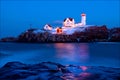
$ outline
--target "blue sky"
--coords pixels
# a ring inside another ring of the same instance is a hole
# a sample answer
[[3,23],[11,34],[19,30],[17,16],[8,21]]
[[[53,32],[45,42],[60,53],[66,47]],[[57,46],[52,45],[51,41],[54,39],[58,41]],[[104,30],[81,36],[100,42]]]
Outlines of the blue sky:
[[120,13],[119,9],[120,5],[120,1],[118,0],[64,0],[42,0],[43,1],[35,0],[0,0],[0,37],[15,36],[19,35],[19,34],[29,28],[30,28],[30,24],[32,24],[32,27],[35,28],[41,28],[47,23],[54,25],[59,23],[63,21],[63,19],[67,17],[71,17],[75,19],[75,22],[80,22],[81,19],[80,14],[84,12],[85,13],[87,14],[87,23],[88,25],[92,24],[97,25],[104,25],[104,24],[108,26],[108,28],[116,27],[120,27]]

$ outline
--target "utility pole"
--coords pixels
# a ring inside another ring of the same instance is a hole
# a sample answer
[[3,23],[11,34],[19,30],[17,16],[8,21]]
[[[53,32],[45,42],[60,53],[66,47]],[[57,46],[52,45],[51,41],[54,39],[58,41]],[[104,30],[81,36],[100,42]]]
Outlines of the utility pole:
[[30,29],[32,29],[32,24],[30,24]]

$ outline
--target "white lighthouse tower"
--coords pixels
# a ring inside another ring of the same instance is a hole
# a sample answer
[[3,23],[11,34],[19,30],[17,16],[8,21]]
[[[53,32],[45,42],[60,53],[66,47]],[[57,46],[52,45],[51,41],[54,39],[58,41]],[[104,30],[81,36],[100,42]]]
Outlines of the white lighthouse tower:
[[86,24],[86,14],[82,13],[81,16],[81,22],[84,27]]

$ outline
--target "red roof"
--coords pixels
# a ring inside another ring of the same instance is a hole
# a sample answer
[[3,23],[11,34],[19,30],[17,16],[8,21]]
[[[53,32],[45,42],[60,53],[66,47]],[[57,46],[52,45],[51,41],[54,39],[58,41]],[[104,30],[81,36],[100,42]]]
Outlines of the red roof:
[[83,13],[82,15],[81,13],[81,16],[85,16],[87,15]]

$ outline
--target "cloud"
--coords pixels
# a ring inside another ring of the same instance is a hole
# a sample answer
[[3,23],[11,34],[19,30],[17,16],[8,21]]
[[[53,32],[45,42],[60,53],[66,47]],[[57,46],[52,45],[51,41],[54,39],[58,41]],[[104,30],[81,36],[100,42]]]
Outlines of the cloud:
[[56,20],[52,22],[51,21],[50,25],[55,26],[62,26],[63,21],[61,20]]
[[60,20],[57,20],[52,22],[55,24],[62,24],[64,22]]

